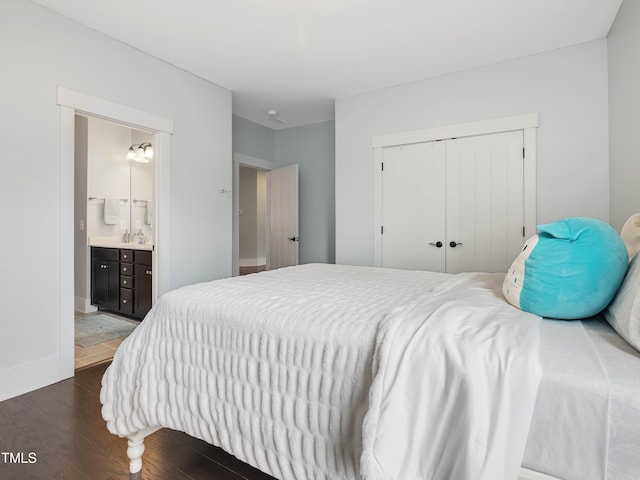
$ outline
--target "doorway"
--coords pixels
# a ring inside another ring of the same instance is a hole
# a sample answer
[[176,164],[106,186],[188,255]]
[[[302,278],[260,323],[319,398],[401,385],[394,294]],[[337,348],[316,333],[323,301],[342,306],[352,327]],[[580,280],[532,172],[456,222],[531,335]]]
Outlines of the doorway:
[[[154,245],[153,205],[154,189],[154,165],[152,151],[146,158],[128,154],[133,146],[144,145],[152,149],[153,134],[92,116],[76,114],[75,118],[74,275],[75,312],[74,317],[75,329],[75,370],[112,359],[117,348],[139,323],[140,318],[132,318],[130,308],[120,308],[120,302],[128,302],[130,296],[138,306],[141,300],[147,300],[146,310],[152,302],[152,289],[145,286],[152,281],[152,261],[148,261],[148,268],[139,272],[142,278],[137,278],[134,271],[127,275],[120,275],[115,271],[105,276],[115,278],[122,277],[122,282],[110,294],[116,306],[104,311],[103,295],[96,292],[107,288],[108,284],[98,287],[94,282],[105,277],[103,270],[94,275],[91,251],[95,247],[107,247],[110,252],[125,252],[131,249],[130,259],[122,263],[133,262],[134,253],[146,252],[149,257]],[[110,266],[110,262],[100,262],[102,266]],[[128,303],[121,306],[126,307],[133,304]]]
[[266,270],[267,258],[267,171],[250,166],[240,165],[239,170],[239,204],[238,208],[239,222],[239,275],[245,275],[251,273],[256,273]]
[[[279,167],[274,162],[242,154],[234,153],[233,222],[233,276],[295,265],[298,264],[299,237],[298,198],[298,164]],[[242,235],[244,247],[241,247],[241,224],[243,229]],[[264,218],[257,214],[264,211]],[[247,204],[251,208],[247,212]]]
[[154,267],[153,282],[153,301],[169,289],[168,257],[169,249],[169,226],[170,186],[168,173],[170,164],[170,140],[173,129],[173,121],[165,118],[106,100],[58,86],[57,99],[60,116],[60,162],[59,195],[60,212],[59,227],[59,258],[60,282],[58,311],[59,317],[59,347],[57,376],[59,380],[73,376],[74,368],[74,265],[75,261],[74,242],[75,220],[74,216],[75,190],[74,186],[75,168],[75,118],[77,114],[99,118],[152,134],[154,150],[153,194],[155,207],[153,213],[153,239],[157,247],[152,250],[152,259]]

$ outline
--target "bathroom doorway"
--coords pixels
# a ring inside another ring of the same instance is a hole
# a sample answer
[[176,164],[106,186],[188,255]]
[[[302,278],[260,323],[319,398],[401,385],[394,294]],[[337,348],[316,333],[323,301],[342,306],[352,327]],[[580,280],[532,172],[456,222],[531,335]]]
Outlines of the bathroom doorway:
[[[153,204],[154,190],[153,134],[89,115],[75,114],[74,177],[74,368],[78,369],[110,360],[120,344],[133,330],[139,322],[141,314],[130,305],[138,305],[146,282],[146,310],[152,302],[151,280],[152,268],[151,252],[154,246]],[[149,278],[137,279],[133,261],[139,252],[147,255],[145,270],[136,269],[138,274]],[[97,248],[114,257],[96,266],[96,258],[92,256],[92,248]],[[136,149],[141,145],[147,148],[148,157],[136,155]],[[129,252],[130,259],[122,261],[123,252]],[[131,272],[120,272],[121,267]]]
[[58,201],[60,205],[58,255],[60,271],[58,309],[58,352],[55,363],[49,361],[48,365],[55,365],[55,370],[49,377],[56,381],[74,376],[74,250],[75,150],[75,115],[91,116],[152,133],[154,150],[154,226],[152,259],[154,268],[152,291],[153,301],[169,289],[170,281],[169,275],[170,203],[170,172],[171,135],[174,129],[173,120],[85,93],[58,86],[57,91],[57,103],[59,111],[60,139],[58,193]]

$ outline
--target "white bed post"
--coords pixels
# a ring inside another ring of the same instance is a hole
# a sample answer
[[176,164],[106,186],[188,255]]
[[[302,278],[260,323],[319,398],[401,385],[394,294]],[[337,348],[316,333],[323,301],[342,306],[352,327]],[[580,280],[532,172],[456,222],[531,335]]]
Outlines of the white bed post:
[[145,437],[160,429],[160,427],[150,427],[127,437],[128,441],[127,455],[130,461],[129,468],[130,473],[133,474],[140,472],[142,469],[142,456],[145,450],[144,441]]
[[141,471],[142,467],[142,455],[145,449],[144,442],[144,436],[134,435],[128,437],[128,442],[127,455],[130,461],[129,469],[130,473],[134,474]]

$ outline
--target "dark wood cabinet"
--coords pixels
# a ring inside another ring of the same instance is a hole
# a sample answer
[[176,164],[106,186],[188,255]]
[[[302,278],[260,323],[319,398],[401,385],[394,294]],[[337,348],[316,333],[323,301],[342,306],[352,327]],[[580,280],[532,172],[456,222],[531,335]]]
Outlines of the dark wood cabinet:
[[96,248],[92,248],[91,303],[100,309],[111,310],[117,310],[119,305],[119,264],[117,256],[117,252],[113,252],[112,249]]
[[134,303],[134,316],[140,317],[144,317],[151,308],[152,304],[152,253],[148,251],[135,250],[134,253],[134,288],[135,292]]
[[152,255],[151,251],[96,247],[92,247],[91,251],[92,275],[91,280],[92,304],[103,310],[115,312],[120,314],[137,318],[143,318],[152,307]]

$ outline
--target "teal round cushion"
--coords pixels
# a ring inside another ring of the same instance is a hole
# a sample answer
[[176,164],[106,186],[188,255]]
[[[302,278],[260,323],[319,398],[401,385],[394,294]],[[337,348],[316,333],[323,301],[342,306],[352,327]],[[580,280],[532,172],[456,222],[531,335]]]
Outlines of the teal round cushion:
[[605,309],[617,292],[625,275],[628,263],[628,254],[624,243],[616,230],[603,221],[584,217],[574,217],[538,226],[538,234],[528,240],[508,271],[503,284],[504,297],[513,305],[525,311],[546,317],[569,320],[590,317]]

